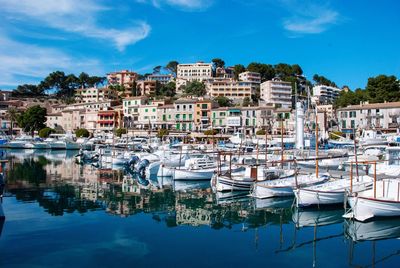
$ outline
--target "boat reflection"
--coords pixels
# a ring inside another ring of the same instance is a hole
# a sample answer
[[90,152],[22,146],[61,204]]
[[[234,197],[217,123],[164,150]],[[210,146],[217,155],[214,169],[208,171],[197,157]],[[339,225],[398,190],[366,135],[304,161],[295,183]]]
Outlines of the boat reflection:
[[296,227],[299,228],[307,227],[322,226],[340,223],[343,222],[343,209],[325,210],[314,209],[312,210],[304,210],[295,208],[292,215],[292,219]]
[[350,220],[345,220],[345,233],[347,237],[351,239],[355,242],[368,241],[382,240],[387,239],[396,238],[400,237],[400,217],[395,219],[386,219],[378,220],[367,222],[361,222]]
[[0,238],[1,236],[5,220],[5,217],[2,206],[1,201],[0,202]]

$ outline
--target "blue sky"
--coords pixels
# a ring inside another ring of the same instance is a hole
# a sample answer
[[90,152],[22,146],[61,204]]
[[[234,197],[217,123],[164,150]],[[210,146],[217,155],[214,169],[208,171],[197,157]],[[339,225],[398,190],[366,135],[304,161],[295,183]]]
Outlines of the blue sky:
[[150,72],[154,66],[164,65],[171,60],[182,62],[208,61],[216,57],[223,58],[228,66],[240,63],[246,65],[253,61],[273,64],[280,63],[299,64],[310,79],[316,73],[323,75],[341,85],[348,85],[352,88],[365,87],[368,77],[383,74],[400,76],[400,15],[400,2],[395,0],[369,1],[358,0],[348,1],[244,0],[124,0],[0,0],[0,88],[13,88],[18,84],[38,82],[50,72],[56,70],[77,74],[83,71],[93,75],[104,75],[108,72],[123,69],[129,69],[141,73]]

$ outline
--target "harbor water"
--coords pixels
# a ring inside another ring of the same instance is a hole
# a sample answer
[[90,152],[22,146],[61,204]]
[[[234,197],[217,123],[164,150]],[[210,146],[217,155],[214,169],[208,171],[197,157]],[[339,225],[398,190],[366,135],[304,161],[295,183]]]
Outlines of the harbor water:
[[73,156],[77,153],[62,151],[6,150],[1,153],[3,159],[8,161],[3,170],[7,181],[2,203],[5,219],[0,218],[0,267],[206,267],[398,267],[400,262],[400,219],[378,220],[362,223],[343,219],[344,210],[343,206],[320,210],[299,210],[292,208],[293,198],[253,199],[244,194],[230,192],[222,194],[213,193],[208,182],[174,182],[166,178],[139,178],[127,169],[104,168],[76,164]]

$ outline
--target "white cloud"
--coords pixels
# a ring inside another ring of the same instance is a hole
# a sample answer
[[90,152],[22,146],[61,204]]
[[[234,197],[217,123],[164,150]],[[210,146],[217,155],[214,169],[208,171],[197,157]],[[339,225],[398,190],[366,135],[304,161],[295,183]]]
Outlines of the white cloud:
[[282,0],[281,3],[285,9],[287,9],[291,14],[291,16],[284,19],[283,22],[283,27],[288,31],[297,34],[316,34],[321,33],[325,31],[331,26],[338,23],[340,19],[340,14],[336,11],[329,7],[325,4],[321,3],[317,3],[310,1]]
[[58,50],[51,48],[45,48],[34,45],[30,45],[14,41],[4,36],[0,36],[0,63],[0,71],[1,75],[0,82],[0,86],[15,86],[24,83],[36,83],[52,71],[59,70],[67,72],[76,72],[77,69],[89,69],[93,72],[98,73],[104,73],[99,67],[99,61],[92,59],[73,58]]
[[171,7],[176,7],[176,8],[188,11],[201,11],[206,9],[212,5],[214,1],[210,0],[206,1],[202,0],[137,0],[137,2],[142,3],[149,3],[158,8],[159,8],[164,5],[173,6]]
[[146,22],[140,21],[134,23],[129,27],[125,29],[119,29],[107,28],[98,26],[96,18],[100,16],[100,12],[108,10],[110,8],[98,4],[93,0],[21,0],[17,1],[13,0],[0,0],[1,9],[0,14],[8,16],[12,19],[16,19],[24,21],[44,23],[48,27],[59,29],[66,32],[76,33],[88,37],[106,40],[111,40],[120,51],[124,50],[126,46],[133,44],[145,38],[149,35],[151,28]]

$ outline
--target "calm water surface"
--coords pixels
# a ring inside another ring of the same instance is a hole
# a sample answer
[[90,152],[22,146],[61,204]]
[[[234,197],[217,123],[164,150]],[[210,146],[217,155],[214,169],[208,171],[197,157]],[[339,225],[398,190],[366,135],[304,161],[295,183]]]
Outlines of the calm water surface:
[[312,267],[400,267],[400,219],[362,223],[347,222],[342,219],[343,210],[339,208],[321,211],[298,211],[291,209],[293,199],[254,200],[242,195],[215,195],[209,188],[209,183],[174,183],[168,180],[138,179],[128,170],[99,169],[91,166],[81,166],[74,163],[73,153],[59,152],[5,151],[2,158],[10,160],[4,169],[8,180],[2,206],[7,220],[0,222],[0,267],[124,267]]

